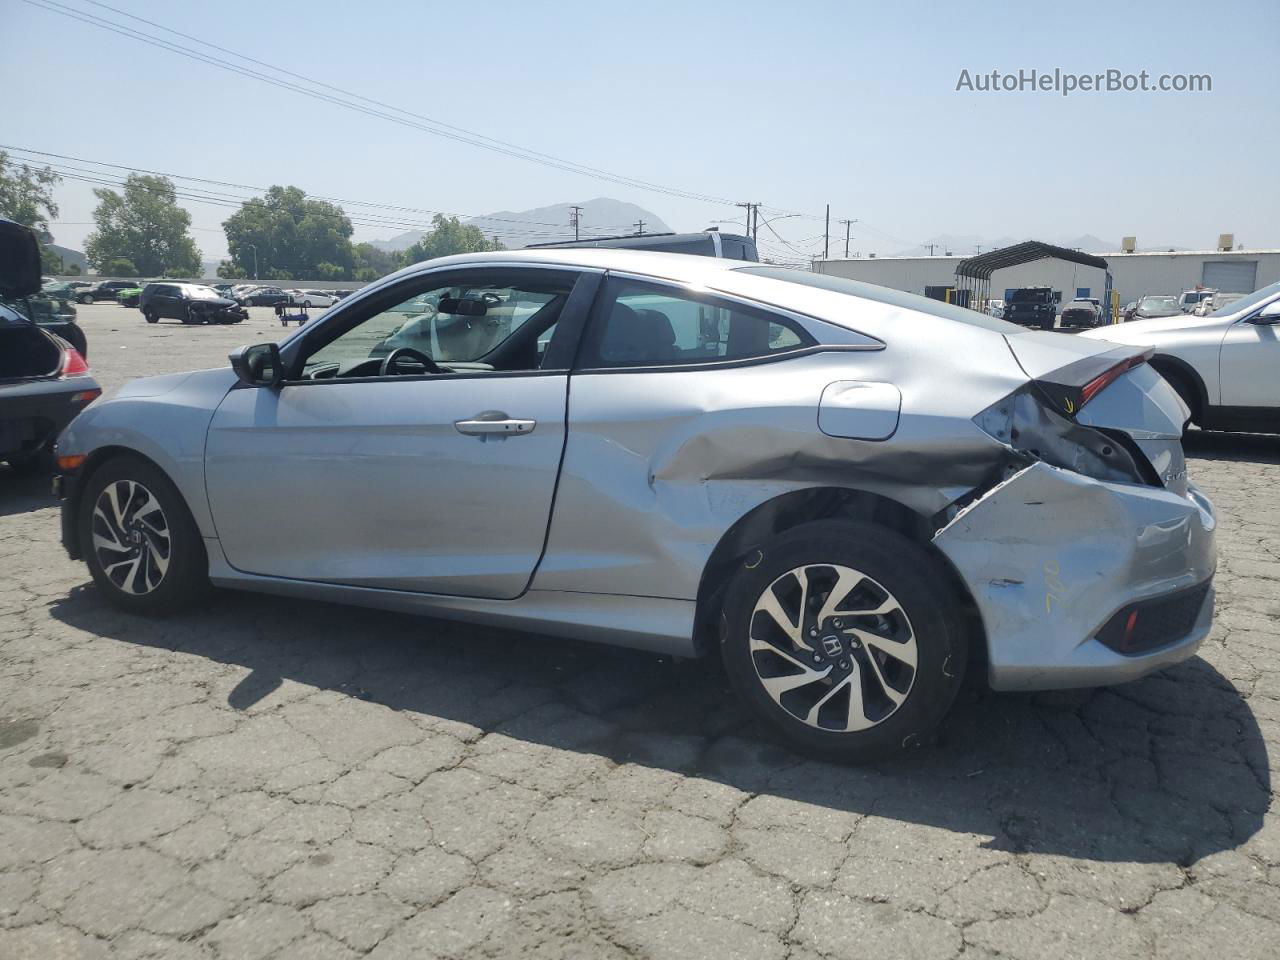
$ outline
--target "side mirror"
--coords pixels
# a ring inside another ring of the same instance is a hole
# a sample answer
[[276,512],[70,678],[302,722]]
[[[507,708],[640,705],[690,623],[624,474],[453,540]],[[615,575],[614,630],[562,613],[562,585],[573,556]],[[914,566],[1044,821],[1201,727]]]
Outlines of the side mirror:
[[1275,300],[1265,306],[1253,317],[1248,322],[1259,325],[1273,325],[1280,324],[1280,300]]
[[283,381],[284,375],[282,362],[278,346],[274,342],[255,345],[239,347],[229,355],[231,366],[241,382],[247,386],[275,388]]

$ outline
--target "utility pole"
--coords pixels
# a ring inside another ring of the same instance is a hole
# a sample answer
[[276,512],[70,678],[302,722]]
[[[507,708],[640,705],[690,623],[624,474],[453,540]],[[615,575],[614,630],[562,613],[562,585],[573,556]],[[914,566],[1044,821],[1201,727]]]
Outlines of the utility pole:
[[255,244],[247,243],[244,245],[253,249],[253,261],[254,265],[253,270],[253,279],[257,281],[258,277],[257,249]]
[[846,225],[845,258],[849,260],[850,234],[851,224],[856,221],[853,219],[845,219],[837,221]]
[[929,248],[929,255],[931,258],[934,254],[934,251],[936,244],[930,243],[925,245]]
[[645,223],[644,219],[639,219],[634,224],[637,228],[637,236],[643,235],[643,231]]
[[570,206],[570,224],[573,226],[575,234],[575,241],[579,240],[579,229],[581,217],[582,206]]
[[828,260],[829,238],[830,214],[830,207],[827,203],[824,226],[824,251],[823,260]]

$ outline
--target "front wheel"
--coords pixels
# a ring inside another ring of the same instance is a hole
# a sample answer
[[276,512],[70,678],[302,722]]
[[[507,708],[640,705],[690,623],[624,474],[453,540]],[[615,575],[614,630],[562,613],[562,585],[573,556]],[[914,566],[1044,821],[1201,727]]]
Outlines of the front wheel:
[[146,310],[144,313],[144,317],[147,323],[152,324],[157,323],[159,318],[157,313],[153,310]]
[[143,459],[126,455],[111,459],[90,476],[80,502],[78,528],[82,552],[97,587],[109,602],[127,611],[145,615],[166,615],[193,604],[209,589],[207,559],[201,535],[178,490],[162,471]]
[[892,530],[865,522],[821,521],[801,525],[749,553],[727,589],[721,620],[721,648],[726,670],[735,689],[757,713],[803,752],[841,761],[863,762],[882,758],[928,742],[960,689],[968,654],[955,595],[939,562],[921,547]]

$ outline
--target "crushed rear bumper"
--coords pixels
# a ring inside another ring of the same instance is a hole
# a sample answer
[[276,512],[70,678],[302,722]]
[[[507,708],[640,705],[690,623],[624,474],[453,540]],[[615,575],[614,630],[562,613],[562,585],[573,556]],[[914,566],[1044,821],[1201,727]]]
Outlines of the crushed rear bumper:
[[[934,541],[966,581],[981,615],[987,636],[990,686],[1000,690],[1032,690],[1102,685],[1128,681],[1192,656],[1211,629],[1214,602],[1212,580],[1216,565],[1215,520],[1211,503],[1191,484],[1185,497],[1164,488],[1102,482],[1038,462],[989,491],[936,534]],[[1202,601],[1191,615],[1168,620],[1168,636],[1146,641],[1138,653],[1122,653],[1098,638],[1118,614],[1133,607],[1154,610],[1203,586]]]

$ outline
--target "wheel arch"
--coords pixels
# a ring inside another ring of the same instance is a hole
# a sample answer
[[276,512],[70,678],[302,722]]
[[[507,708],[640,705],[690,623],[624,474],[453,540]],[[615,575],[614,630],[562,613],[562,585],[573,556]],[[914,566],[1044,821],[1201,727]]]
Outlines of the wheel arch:
[[[947,587],[954,591],[964,610],[971,657],[985,660],[987,647],[985,631],[972,594],[950,561],[933,543],[934,525],[929,518],[890,497],[856,488],[823,486],[788,492],[759,504],[736,521],[720,538],[704,566],[697,592],[693,644],[700,655],[714,650],[718,640],[718,623],[721,600],[735,570],[753,549],[791,528],[812,520],[837,519],[869,521],[893,530],[920,545],[938,561],[947,578]],[[986,675],[984,666],[977,675]]]
[[1180,380],[1186,383],[1194,393],[1192,398],[1196,405],[1191,412],[1191,419],[1199,424],[1211,405],[1203,379],[1193,366],[1182,359],[1170,354],[1156,353],[1148,363],[1159,374],[1170,380]]
[[[161,473],[172,485],[187,511],[193,518],[197,516],[180,483],[176,481],[170,470],[153,458],[136,448],[118,444],[111,444],[97,448],[89,454],[76,473],[76,480],[68,494],[70,516],[75,518],[79,517],[85,491],[95,473],[104,465],[118,456],[128,456],[141,460]],[[78,551],[82,554],[83,550],[77,538],[76,543]]]

